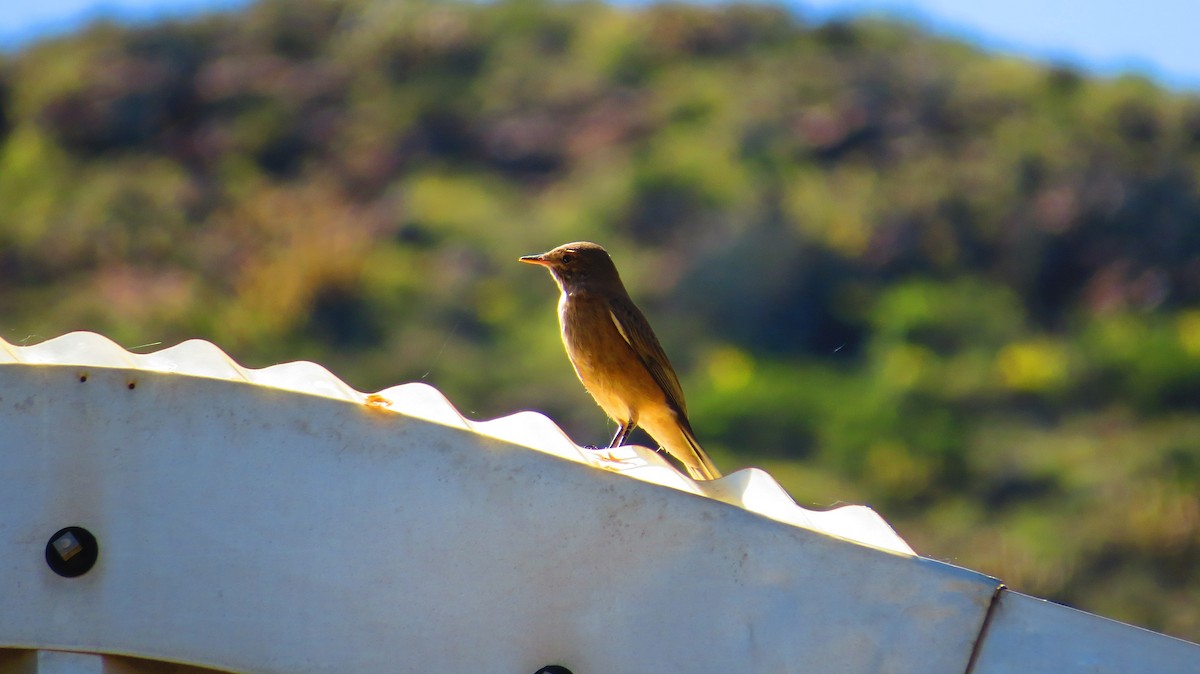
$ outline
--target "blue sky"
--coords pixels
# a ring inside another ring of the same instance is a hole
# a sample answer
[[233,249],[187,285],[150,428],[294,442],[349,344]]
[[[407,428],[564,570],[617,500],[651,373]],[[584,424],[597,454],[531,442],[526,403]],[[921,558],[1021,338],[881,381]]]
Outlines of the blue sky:
[[[787,3],[809,18],[822,19],[848,14],[873,13],[899,17],[943,35],[959,38],[993,51],[1022,55],[1039,60],[1074,65],[1088,71],[1107,76],[1130,72],[1146,75],[1172,88],[1200,91],[1200,0],[956,0],[808,0]],[[11,50],[42,36],[67,32],[99,17],[138,21],[162,17],[177,17],[211,9],[227,9],[246,4],[245,0],[0,0],[0,49]]]
[[1018,54],[1042,61],[1070,64],[1104,76],[1132,72],[1146,75],[1169,86],[1200,92],[1200,0],[963,0],[807,0],[797,6],[810,8],[809,16],[825,16],[847,12],[856,13],[873,12],[902,17],[944,35],[960,38],[994,51]]

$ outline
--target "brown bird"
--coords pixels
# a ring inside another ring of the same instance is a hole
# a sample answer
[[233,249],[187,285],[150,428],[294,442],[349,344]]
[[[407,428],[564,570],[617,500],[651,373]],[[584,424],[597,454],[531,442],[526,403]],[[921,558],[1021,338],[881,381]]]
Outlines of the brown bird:
[[546,266],[562,291],[558,307],[563,342],[568,356],[585,388],[609,417],[620,425],[609,447],[619,447],[639,424],[671,455],[682,463],[693,478],[708,480],[720,477],[719,471],[697,442],[687,417],[683,392],[675,372],[647,320],[630,298],[607,251],[599,245],[589,242],[575,242],[560,246],[546,253],[521,257],[519,261]]

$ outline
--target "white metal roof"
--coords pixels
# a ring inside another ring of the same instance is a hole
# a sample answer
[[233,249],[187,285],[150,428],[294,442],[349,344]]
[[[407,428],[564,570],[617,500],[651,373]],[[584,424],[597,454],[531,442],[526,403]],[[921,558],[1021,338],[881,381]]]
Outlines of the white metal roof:
[[133,353],[95,332],[75,332],[31,346],[17,347],[0,339],[0,363],[74,366],[84,368],[102,367],[245,382],[260,386],[363,404],[370,398],[378,401],[372,409],[400,414],[478,433],[576,462],[585,463],[638,479],[723,501],[770,518],[900,553],[913,554],[912,549],[870,508],[853,504],[822,512],[800,508],[774,479],[759,469],[742,470],[715,481],[695,481],[674,469],[659,453],[647,448],[631,446],[600,452],[579,447],[550,419],[536,412],[520,412],[493,420],[473,421],[466,418],[436,388],[422,383],[407,383],[369,395],[355,390],[322,366],[308,361],[291,362],[260,369],[244,368],[215,345],[203,340],[190,340],[173,347],[146,354]]
[[[605,461],[571,443],[547,418],[528,412],[488,422],[468,422],[430,386],[404,385],[381,392],[376,405],[314,363],[294,363],[258,370],[243,369],[210,343],[194,341],[148,355],[131,354],[100,336],[77,333],[29,347],[0,347],[0,673],[191,672],[166,662],[231,671],[295,674],[337,672],[533,672],[555,663],[577,674],[620,672],[765,672],[931,674],[1197,672],[1199,647],[1008,591],[988,576],[915,556],[874,513],[857,507],[816,514],[799,508],[761,471],[741,471],[712,483],[693,483],[646,449],[631,450],[621,463]],[[95,563],[73,578],[52,564],[66,526],[95,539]]]

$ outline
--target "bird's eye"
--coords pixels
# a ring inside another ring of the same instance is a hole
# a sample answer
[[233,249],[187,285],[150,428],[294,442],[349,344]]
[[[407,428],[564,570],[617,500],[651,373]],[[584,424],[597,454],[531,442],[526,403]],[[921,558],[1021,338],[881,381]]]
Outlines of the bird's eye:
[[562,264],[570,264],[573,260],[573,256],[569,254],[565,254],[560,257]]

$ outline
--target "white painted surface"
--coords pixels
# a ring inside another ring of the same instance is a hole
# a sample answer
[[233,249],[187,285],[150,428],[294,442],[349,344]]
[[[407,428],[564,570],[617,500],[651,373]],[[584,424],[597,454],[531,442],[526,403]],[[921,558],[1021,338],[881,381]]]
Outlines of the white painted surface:
[[[745,470],[710,483],[692,483],[647,449],[623,449],[616,464],[579,449],[542,415],[524,413],[488,422],[466,421],[435,389],[411,384],[381,392],[389,409],[365,406],[365,397],[311,362],[245,371],[211,344],[195,341],[153,354],[134,355],[95,335],[73,334],[32,348],[0,347],[0,673],[40,671],[55,664],[10,649],[52,649],[133,656],[243,672],[528,672],[557,662],[579,674],[647,672],[963,673],[998,583],[982,575],[914,556],[884,521],[864,507],[814,513],[798,508],[766,473]],[[1200,672],[1196,646],[1004,591],[985,635],[973,673]],[[60,578],[44,563],[44,547],[54,531],[73,524],[95,533],[101,549],[96,567],[78,579]],[[184,672],[182,667],[105,656],[103,672]]]
[[104,663],[101,656],[89,653],[60,652],[52,651],[38,651],[35,656],[37,674],[104,674]]
[[1200,646],[1008,590],[1000,594],[979,653],[973,674],[1148,674],[1200,674]]
[[[864,546],[780,522],[715,500],[487,437],[456,423],[436,423],[333,396],[305,395],[248,383],[238,376],[211,378],[131,368],[120,349],[101,353],[108,366],[0,364],[0,467],[6,486],[0,493],[0,648],[47,648],[133,655],[246,672],[529,672],[556,662],[580,674],[604,672],[822,672],[961,673],[996,583],[988,577],[914,556]],[[87,575],[70,580],[51,573],[42,555],[51,534],[68,525],[84,526],[100,540],[100,560]],[[269,375],[323,376],[315,366],[277,366],[254,374]],[[435,399],[427,412],[443,414]]]
[[0,648],[0,674],[210,674],[219,671],[174,663],[103,654],[42,650],[29,650]]
[[[392,411],[441,424],[465,429],[641,480],[720,500],[771,518],[892,551],[913,554],[912,550],[870,507],[845,506],[828,511],[812,511],[800,508],[768,474],[755,469],[743,470],[716,481],[696,482],[674,469],[659,453],[644,447],[629,446],[606,452],[587,451],[576,445],[547,417],[530,411],[488,421],[468,421],[435,387],[415,382],[390,388],[372,396],[380,401],[377,411]],[[243,368],[217,347],[203,340],[191,340],[151,354],[134,354],[96,333],[75,332],[28,347],[17,347],[0,339],[0,364],[76,365],[85,373],[89,367],[121,368],[254,383],[266,387],[363,404],[368,395],[356,391],[321,366],[310,362],[291,362],[257,370]]]

